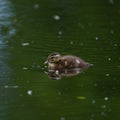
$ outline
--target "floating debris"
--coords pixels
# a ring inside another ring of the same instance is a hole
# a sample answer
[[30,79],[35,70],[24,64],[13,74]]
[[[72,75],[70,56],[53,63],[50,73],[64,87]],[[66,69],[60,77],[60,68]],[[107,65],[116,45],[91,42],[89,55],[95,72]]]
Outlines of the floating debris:
[[111,30],[110,33],[113,34],[114,34],[114,30]]
[[37,9],[39,8],[39,4],[34,4],[34,8]]
[[80,29],[85,29],[85,26],[83,24],[79,23],[78,22],[78,27],[82,28]]
[[27,93],[28,95],[32,95],[32,90],[28,90]]
[[65,120],[65,117],[61,117],[60,120]]
[[94,85],[96,88],[98,86],[96,82]]
[[62,33],[64,32],[60,31],[59,30],[58,35],[62,35]]
[[117,45],[119,44],[114,44],[115,47],[119,46]]
[[23,43],[20,45],[25,46],[27,46],[31,44],[29,43]]
[[97,37],[95,37],[95,40],[99,40],[99,38]]
[[16,86],[11,86],[5,85],[4,88],[18,88],[20,86],[14,85]]
[[107,73],[106,75],[107,77],[111,75]]
[[105,109],[106,107],[106,105],[102,105],[101,108]]
[[56,15],[53,16],[53,17],[56,21],[60,20],[60,16]]
[[110,98],[107,97],[105,97],[104,100],[106,101]]
[[84,43],[80,43],[80,46],[84,46]]
[[111,61],[111,58],[108,58],[108,61]]
[[92,100],[92,103],[95,104],[96,102],[96,100]]
[[77,96],[77,99],[80,99],[83,100],[87,98],[84,96]]
[[114,0],[109,0],[110,5],[111,4],[114,4]]
[[23,70],[28,70],[28,68],[27,67],[23,67]]
[[73,45],[73,41],[71,41],[70,44]]

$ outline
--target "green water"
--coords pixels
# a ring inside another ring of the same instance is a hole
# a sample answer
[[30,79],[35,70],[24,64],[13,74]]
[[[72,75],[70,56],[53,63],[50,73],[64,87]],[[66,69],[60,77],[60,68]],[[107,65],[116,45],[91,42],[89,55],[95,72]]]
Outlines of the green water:
[[[116,0],[48,0],[0,0],[0,120],[119,120],[120,118],[120,77],[120,41],[119,43],[120,36],[119,32],[120,30],[120,2]],[[82,73],[72,77],[64,77],[60,80],[52,80],[45,74],[46,66],[43,64],[47,57],[52,52],[58,52],[64,55],[67,54],[73,54],[95,65]]]

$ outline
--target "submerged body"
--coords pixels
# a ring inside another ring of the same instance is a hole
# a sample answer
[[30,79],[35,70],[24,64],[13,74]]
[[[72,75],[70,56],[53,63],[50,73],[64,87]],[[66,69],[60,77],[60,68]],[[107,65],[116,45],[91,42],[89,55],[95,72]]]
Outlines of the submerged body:
[[80,68],[86,68],[92,65],[90,64],[87,62],[86,62],[78,57],[72,55],[68,55],[62,56],[60,54],[56,53],[53,53],[49,55],[47,61],[44,63],[48,63],[48,69],[51,70],[67,69]]

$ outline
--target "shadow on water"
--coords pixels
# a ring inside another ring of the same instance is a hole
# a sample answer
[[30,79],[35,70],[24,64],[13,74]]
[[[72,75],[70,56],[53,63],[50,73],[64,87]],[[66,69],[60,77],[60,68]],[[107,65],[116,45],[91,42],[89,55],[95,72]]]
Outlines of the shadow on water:
[[[11,78],[10,77],[12,73],[11,73],[12,71],[8,64],[8,62],[10,58],[11,55],[10,54],[8,50],[8,48],[7,44],[9,39],[14,35],[15,35],[16,31],[14,27],[13,28],[13,24],[12,21],[11,21],[14,15],[14,13],[12,13],[11,9],[11,5],[9,1],[7,0],[0,0],[0,119],[3,120],[7,120],[8,116],[10,112],[10,110],[12,106],[11,103],[12,105],[13,99],[13,90],[7,89],[9,85],[11,80],[10,80]],[[14,88],[14,86],[11,86],[11,88]]]

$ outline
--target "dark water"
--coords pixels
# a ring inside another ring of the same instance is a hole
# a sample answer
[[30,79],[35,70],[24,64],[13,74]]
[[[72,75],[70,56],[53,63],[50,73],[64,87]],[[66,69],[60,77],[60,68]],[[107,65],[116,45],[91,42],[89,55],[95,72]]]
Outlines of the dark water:
[[[19,0],[0,0],[0,120],[120,120],[119,110],[120,112],[120,41],[120,4],[119,0],[60,0]],[[72,77],[64,77],[60,80],[52,80],[44,73],[46,68],[43,63],[51,52],[58,52],[62,54],[72,54],[80,57],[95,65],[80,74]]]

